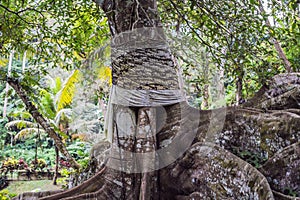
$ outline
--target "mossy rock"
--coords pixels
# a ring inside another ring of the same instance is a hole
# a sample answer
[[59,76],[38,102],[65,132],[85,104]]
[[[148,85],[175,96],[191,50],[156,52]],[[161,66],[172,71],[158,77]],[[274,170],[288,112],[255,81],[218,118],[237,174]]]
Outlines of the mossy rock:
[[162,180],[163,194],[165,199],[185,199],[189,198],[200,199],[258,199],[265,200],[274,199],[271,189],[265,177],[255,168],[249,164],[228,151],[216,145],[209,143],[195,143],[189,150],[182,159],[179,160],[174,164],[161,171],[163,177]]
[[264,164],[260,170],[267,178],[269,182],[272,189],[281,193],[291,196],[300,197],[300,142],[289,146],[280,151],[272,157],[269,161]]

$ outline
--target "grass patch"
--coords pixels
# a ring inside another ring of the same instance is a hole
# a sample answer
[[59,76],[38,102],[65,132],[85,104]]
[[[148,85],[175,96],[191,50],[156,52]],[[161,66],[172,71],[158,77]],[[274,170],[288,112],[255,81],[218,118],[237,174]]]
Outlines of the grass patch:
[[26,192],[34,191],[37,192],[41,191],[58,190],[62,188],[60,186],[56,186],[52,184],[52,180],[34,180],[32,181],[14,181],[10,182],[8,187],[6,188],[4,188],[10,192],[8,193],[18,194],[16,195]]

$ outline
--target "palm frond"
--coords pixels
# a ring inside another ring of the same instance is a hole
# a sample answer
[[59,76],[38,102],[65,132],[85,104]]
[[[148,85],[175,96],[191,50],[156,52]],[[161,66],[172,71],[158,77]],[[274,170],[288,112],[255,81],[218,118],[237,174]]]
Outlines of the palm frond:
[[79,80],[80,76],[80,72],[79,70],[75,70],[68,78],[63,85],[60,91],[57,93],[56,98],[56,110],[57,112],[69,105],[71,104],[75,93],[75,89],[76,84]]
[[71,119],[72,115],[72,109],[66,108],[64,109],[62,109],[58,111],[56,115],[54,120],[56,125],[58,125],[62,118],[62,117],[66,117],[69,121]]
[[17,133],[16,137],[15,135],[15,140],[21,139],[25,138],[24,139],[29,137],[35,134],[40,133],[45,133],[45,131],[43,129],[39,128],[27,128],[23,129]]
[[6,123],[5,127],[7,128],[16,127],[20,129],[22,128],[31,127],[36,127],[36,123],[30,122],[31,121],[19,120],[16,120]]

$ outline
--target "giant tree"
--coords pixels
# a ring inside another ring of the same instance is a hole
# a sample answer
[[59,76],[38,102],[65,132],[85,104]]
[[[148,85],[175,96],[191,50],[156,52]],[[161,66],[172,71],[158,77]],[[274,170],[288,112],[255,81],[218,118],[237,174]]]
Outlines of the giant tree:
[[[299,171],[293,169],[299,167],[299,124],[300,74],[285,74],[276,76],[264,85],[255,97],[240,107],[219,108],[214,110],[200,111],[187,105],[182,91],[178,65],[171,52],[164,34],[157,10],[156,0],[138,0],[134,1],[112,0],[97,1],[107,16],[112,38],[112,69],[113,85],[110,98],[110,107],[108,111],[106,134],[112,143],[107,158],[99,171],[92,177],[82,184],[67,191],[44,192],[38,193],[26,193],[17,197],[18,199],[37,198],[47,200],[56,199],[204,199],[208,197],[218,199],[237,199],[241,198],[254,199],[272,199],[276,198],[287,199],[291,198],[283,194],[288,187],[295,194],[299,195]],[[275,169],[280,164],[280,171]]]

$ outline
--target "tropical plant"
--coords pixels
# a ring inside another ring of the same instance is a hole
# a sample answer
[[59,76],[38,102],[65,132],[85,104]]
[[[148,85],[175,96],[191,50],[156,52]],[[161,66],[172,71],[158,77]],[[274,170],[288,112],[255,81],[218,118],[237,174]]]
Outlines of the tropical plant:
[[34,138],[35,144],[35,154],[34,159],[37,163],[38,157],[38,146],[41,146],[41,137],[45,137],[46,135],[44,130],[40,128],[39,124],[24,120],[17,120],[6,123],[6,127],[9,129],[13,127],[18,127],[16,128],[21,129],[15,136],[15,140],[19,140],[31,138]]
[[[79,70],[74,70],[72,74],[67,78],[63,84],[61,84],[61,78],[56,76],[56,79],[48,78],[51,82],[48,90],[44,89],[41,90],[41,95],[42,113],[51,121],[53,126],[56,127],[57,132],[61,135],[64,140],[71,136],[67,135],[69,134],[68,125],[72,117],[72,113],[71,104],[73,100],[75,93],[75,88],[76,84],[79,80],[80,74]],[[54,177],[53,182],[56,186],[57,182],[59,161],[59,151],[55,145],[56,159],[55,175]]]
[[[70,105],[74,96],[75,90],[75,85],[79,78],[79,71],[75,70],[66,80],[62,85],[61,80],[58,76],[55,81],[52,81],[52,84],[49,88],[51,89],[41,89],[40,95],[41,93],[40,103],[41,107],[40,109],[44,115],[51,121],[52,125],[61,136],[61,137],[66,139],[67,135],[64,133],[67,128],[69,122],[71,118],[72,112],[71,108],[64,108]],[[35,164],[38,165],[38,152],[37,150],[38,146],[41,146],[41,133],[46,133],[45,130],[41,129],[39,125],[30,121],[22,120],[15,120],[6,124],[6,127],[15,127],[21,130],[16,134],[15,139],[27,138],[35,134],[35,139],[36,143],[35,148]],[[58,172],[58,162],[59,154],[56,146],[56,178]],[[54,182],[56,185],[56,179],[55,177]]]

